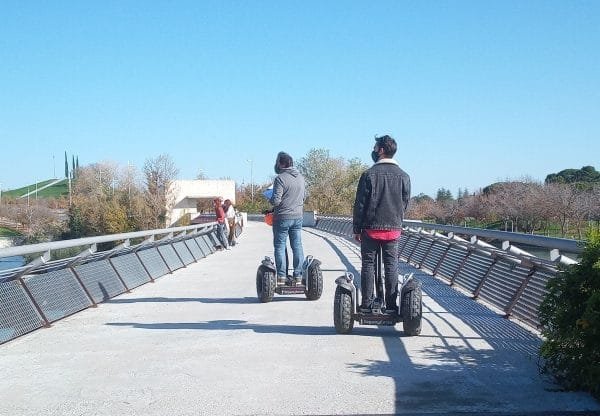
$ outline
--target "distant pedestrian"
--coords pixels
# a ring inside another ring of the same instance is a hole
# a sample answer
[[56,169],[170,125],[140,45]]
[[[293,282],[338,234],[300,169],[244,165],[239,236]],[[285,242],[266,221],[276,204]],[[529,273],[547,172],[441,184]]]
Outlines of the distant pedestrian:
[[223,197],[219,197],[214,200],[214,208],[216,216],[217,228],[217,237],[220,243],[222,249],[229,249],[227,238],[225,232],[225,213],[222,205],[223,203]]
[[236,224],[236,214],[235,209],[230,199],[225,199],[223,206],[228,227],[228,240],[229,246],[235,246],[236,242],[235,230]]

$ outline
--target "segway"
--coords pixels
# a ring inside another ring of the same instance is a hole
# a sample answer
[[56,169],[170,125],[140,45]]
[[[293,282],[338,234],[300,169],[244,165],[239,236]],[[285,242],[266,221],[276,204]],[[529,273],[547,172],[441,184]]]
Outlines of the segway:
[[[301,283],[294,283],[292,278],[288,276],[285,283],[278,283],[276,279],[276,269],[274,261],[266,255],[257,269],[256,280],[257,296],[260,302],[266,303],[272,300],[275,293],[282,295],[289,295],[304,294],[308,300],[318,300],[322,294],[323,284],[322,272],[320,268],[321,262],[309,254],[302,263],[302,278]],[[288,265],[287,247],[286,249],[286,270]]]
[[337,334],[348,334],[352,331],[355,321],[362,325],[372,325],[393,326],[400,322],[403,323],[404,334],[411,336],[419,335],[421,331],[422,305],[422,283],[411,274],[399,275],[398,284],[398,297],[397,301],[398,309],[390,308],[386,310],[384,306],[384,280],[382,270],[382,256],[381,250],[376,254],[375,283],[376,295],[370,312],[361,312],[358,308],[359,303],[357,287],[354,282],[354,275],[347,271],[344,276],[338,277],[335,282],[337,285],[334,300],[334,323]]

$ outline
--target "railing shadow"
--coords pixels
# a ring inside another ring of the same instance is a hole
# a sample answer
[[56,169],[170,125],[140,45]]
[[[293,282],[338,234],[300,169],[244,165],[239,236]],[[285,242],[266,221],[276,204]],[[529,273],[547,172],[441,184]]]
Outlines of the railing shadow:
[[[292,325],[277,325],[253,324],[243,320],[213,320],[212,321],[182,322],[144,323],[136,322],[110,322],[105,324],[109,326],[124,327],[130,327],[136,329],[159,330],[191,330],[208,331],[217,330],[221,331],[226,330],[251,330],[257,333],[274,334],[303,335],[307,336],[314,335],[337,335],[333,326],[314,326]],[[405,335],[387,327],[375,328],[365,328],[356,328],[352,333],[353,336],[378,336],[384,338],[396,339]]]
[[[178,298],[156,297],[152,297],[148,298],[111,299],[103,302],[109,304],[150,303],[161,303],[194,302],[209,304],[247,304],[260,303],[257,297],[229,298],[188,298],[184,297]],[[292,301],[306,301],[306,299],[302,297],[274,297],[271,302]]]
[[[366,364],[350,364],[350,368],[367,376],[378,377],[388,377],[394,380],[395,390],[395,409],[396,413],[427,411],[459,411],[467,407],[470,411],[486,411],[482,404],[490,405],[494,400],[499,407],[518,410],[518,403],[504,403],[504,398],[498,395],[494,385],[507,378],[520,383],[531,383],[531,373],[536,371],[541,340],[534,334],[451,287],[446,283],[406,263],[400,265],[401,273],[414,272],[416,277],[423,283],[423,333],[418,338],[419,346],[412,354],[406,348],[415,348],[415,343],[404,337],[399,323],[394,329],[369,327],[355,328],[351,334],[381,336],[389,361],[372,361]],[[360,276],[358,270],[328,236],[320,236],[329,244],[348,270]],[[487,379],[491,382],[473,392],[463,390],[475,380]],[[540,381],[549,385],[553,383],[539,375]],[[414,363],[411,355],[420,357]],[[416,383],[410,380],[421,380]]]

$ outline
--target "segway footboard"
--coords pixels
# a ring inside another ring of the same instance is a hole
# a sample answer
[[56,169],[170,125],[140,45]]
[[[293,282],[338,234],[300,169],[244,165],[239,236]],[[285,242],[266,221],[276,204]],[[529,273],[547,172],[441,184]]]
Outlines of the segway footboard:
[[402,320],[400,316],[396,314],[387,314],[379,313],[381,314],[371,313],[369,314],[363,313],[356,315],[356,318],[361,325],[368,325],[389,326],[393,326]]
[[304,294],[305,292],[305,287],[302,285],[295,285],[297,286],[289,285],[278,286],[275,288],[275,292],[280,295],[289,295]]

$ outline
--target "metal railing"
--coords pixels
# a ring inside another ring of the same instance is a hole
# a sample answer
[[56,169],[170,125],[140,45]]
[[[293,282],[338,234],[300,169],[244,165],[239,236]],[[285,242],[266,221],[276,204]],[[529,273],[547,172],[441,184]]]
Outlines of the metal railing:
[[[548,280],[559,273],[559,265],[567,265],[576,264],[575,260],[561,253],[561,249],[570,253],[580,253],[584,246],[577,241],[497,231],[423,223],[416,221],[406,221],[399,245],[399,256],[401,260],[468,292],[474,299],[478,299],[499,310],[507,317],[513,317],[534,328],[539,328],[540,324],[538,314],[539,306],[547,293],[546,286]],[[316,228],[351,239],[353,234],[351,217],[318,216]],[[515,243],[550,250],[550,259],[542,258],[517,247]],[[480,238],[492,239],[501,242],[501,247],[496,247]],[[440,231],[448,232],[443,235]]]
[[[28,245],[0,249],[0,258],[22,256],[31,260],[22,266],[0,271],[0,344],[42,327],[46,327],[58,320],[99,303],[186,266],[215,252],[218,245],[216,237],[216,222],[211,222],[189,226],[101,236]],[[236,236],[242,232],[241,226],[236,228]],[[98,250],[99,246],[109,245],[108,249]]]

